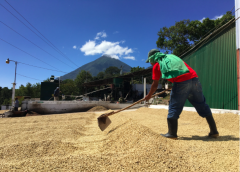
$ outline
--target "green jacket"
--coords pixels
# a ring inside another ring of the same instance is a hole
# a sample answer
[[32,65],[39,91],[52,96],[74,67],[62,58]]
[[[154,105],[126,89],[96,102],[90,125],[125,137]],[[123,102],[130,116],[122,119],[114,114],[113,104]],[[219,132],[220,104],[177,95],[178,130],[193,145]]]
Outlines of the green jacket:
[[150,63],[154,63],[158,62],[160,66],[160,69],[162,74],[162,78],[165,79],[169,79],[174,78],[181,75],[186,73],[190,71],[188,69],[182,60],[178,57],[172,54],[164,54],[160,52],[158,52],[153,55],[149,57],[149,61]]

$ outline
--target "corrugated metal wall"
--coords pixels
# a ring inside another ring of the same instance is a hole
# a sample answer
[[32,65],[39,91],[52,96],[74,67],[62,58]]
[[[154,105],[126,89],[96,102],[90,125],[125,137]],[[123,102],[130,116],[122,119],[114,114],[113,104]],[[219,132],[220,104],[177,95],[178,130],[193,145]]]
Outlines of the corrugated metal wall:
[[[202,47],[195,52],[186,56],[182,59],[193,68],[197,73],[203,89],[203,93],[206,99],[207,104],[212,108],[238,110],[238,103],[237,80],[236,41],[236,34],[235,23],[234,23],[228,27],[207,43]],[[192,106],[188,100],[184,106]]]

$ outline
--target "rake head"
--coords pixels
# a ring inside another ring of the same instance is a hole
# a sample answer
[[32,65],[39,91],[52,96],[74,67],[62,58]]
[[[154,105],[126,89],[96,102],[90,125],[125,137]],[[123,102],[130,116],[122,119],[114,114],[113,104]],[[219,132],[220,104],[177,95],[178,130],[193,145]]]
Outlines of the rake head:
[[111,113],[103,114],[102,115],[98,117],[98,124],[99,128],[103,131],[111,124],[111,121],[108,116],[113,114],[115,112],[109,112]]

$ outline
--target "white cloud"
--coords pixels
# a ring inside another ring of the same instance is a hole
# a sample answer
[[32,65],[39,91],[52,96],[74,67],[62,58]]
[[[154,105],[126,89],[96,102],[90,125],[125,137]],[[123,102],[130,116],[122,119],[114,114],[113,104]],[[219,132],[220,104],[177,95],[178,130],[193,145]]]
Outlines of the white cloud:
[[76,49],[78,47],[75,45],[74,44],[73,49]]
[[210,20],[214,20],[219,19],[223,17],[223,15],[218,15],[220,16],[216,16]]
[[102,32],[98,32],[95,38],[97,40],[101,37],[105,38],[106,36],[107,38],[107,34],[103,31]]
[[204,19],[207,19],[204,17],[200,20],[198,20],[202,23]]
[[[220,16],[216,16],[210,20],[215,20],[223,17],[223,15],[218,15]],[[203,22],[204,19],[207,19],[204,17],[200,20],[198,21]]]
[[125,59],[135,60],[135,57],[131,56],[126,56],[128,57],[122,57]]
[[[84,52],[84,55],[89,56],[87,55],[105,54],[109,55],[113,58],[118,59],[122,56],[124,55],[128,55],[131,53],[133,53],[133,51],[132,49],[127,47],[123,47],[119,45],[122,42],[110,42],[105,40],[98,44],[94,41],[90,40],[84,44],[80,49],[80,51]],[[128,56],[123,58],[128,59],[134,60],[136,59],[132,56]]]
[[[80,51],[84,52],[84,55],[88,56],[89,55],[104,54],[109,55],[113,58],[118,59],[122,56],[125,55],[125,56],[131,54],[129,53],[133,53],[133,51],[131,48],[125,47],[120,46],[121,43],[124,43],[124,41],[118,42],[110,42],[105,40],[98,44],[97,45],[96,40],[90,40],[84,44],[80,49]],[[123,58],[128,59],[135,60],[135,57],[131,56],[128,56]],[[100,35],[99,33],[96,35]]]
[[81,47],[80,50],[86,54],[84,55],[91,55],[102,54],[106,54],[112,56],[112,57],[117,59],[121,56],[124,55],[128,55],[128,54],[133,52],[132,49],[127,48],[129,47],[121,47],[119,44],[119,42],[113,42],[105,41],[105,40],[100,43],[101,44],[96,44],[96,42],[94,41],[89,40],[86,44]]
[[145,61],[145,59],[142,59],[142,61]]
[[111,55],[111,58],[118,59],[120,58],[116,55]]
[[116,31],[112,34],[116,34],[120,32]]

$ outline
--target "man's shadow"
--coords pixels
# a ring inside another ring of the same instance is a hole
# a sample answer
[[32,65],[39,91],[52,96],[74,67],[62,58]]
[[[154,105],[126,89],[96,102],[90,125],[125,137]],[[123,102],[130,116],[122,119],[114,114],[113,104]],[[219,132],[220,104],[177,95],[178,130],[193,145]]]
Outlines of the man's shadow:
[[199,136],[183,137],[179,137],[178,140],[195,140],[210,141],[239,141],[239,137],[236,137],[232,135],[226,135],[224,136],[220,136],[216,138],[214,138],[206,136]]

